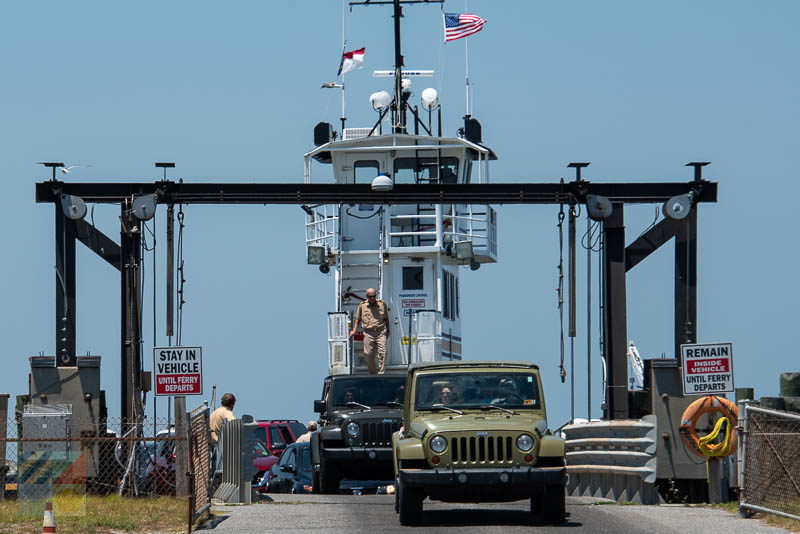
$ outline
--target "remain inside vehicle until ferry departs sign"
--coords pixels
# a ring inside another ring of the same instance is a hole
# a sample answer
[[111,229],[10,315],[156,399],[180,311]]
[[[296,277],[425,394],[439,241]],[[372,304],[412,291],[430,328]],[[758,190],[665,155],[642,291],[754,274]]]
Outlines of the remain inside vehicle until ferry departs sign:
[[683,391],[685,395],[705,395],[719,393],[734,392],[732,343],[717,343],[715,344],[689,344],[681,345],[683,381]]
[[160,396],[189,395],[202,395],[202,347],[173,347],[157,347],[153,349],[154,361],[155,395]]

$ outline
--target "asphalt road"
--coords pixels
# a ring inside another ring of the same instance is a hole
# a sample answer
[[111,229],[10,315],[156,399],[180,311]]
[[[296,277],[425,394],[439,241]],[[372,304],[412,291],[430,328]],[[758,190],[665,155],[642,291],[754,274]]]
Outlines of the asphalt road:
[[[213,533],[304,532],[386,533],[413,530],[409,527],[401,527],[394,511],[394,495],[335,496],[313,495],[272,495],[273,501],[246,506],[218,506],[214,508],[217,517],[225,518],[212,527]],[[594,498],[579,497],[567,499],[568,521],[562,526],[535,526],[537,532],[557,532],[561,531],[623,534],[628,533],[684,534],[688,532],[702,532],[706,534],[727,534],[736,533],[773,534],[787,531],[766,526],[754,519],[744,519],[720,509],[695,506],[670,505],[654,506],[618,505],[608,502],[601,504]],[[417,531],[443,531],[449,529],[473,532],[529,532],[531,528],[527,501],[496,504],[460,504],[434,503],[426,500],[424,506],[423,524]]]

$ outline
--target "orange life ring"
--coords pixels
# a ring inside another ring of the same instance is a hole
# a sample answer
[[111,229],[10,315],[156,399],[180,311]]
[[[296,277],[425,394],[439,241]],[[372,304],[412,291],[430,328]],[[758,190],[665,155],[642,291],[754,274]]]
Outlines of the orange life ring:
[[[727,418],[731,429],[730,447],[726,454],[717,454],[721,456],[729,456],[737,450],[737,434],[735,430],[737,425],[738,411],[736,404],[723,397],[708,395],[700,398],[691,403],[682,414],[679,430],[684,441],[692,452],[699,456],[704,457],[708,456],[700,446],[700,439],[696,432],[695,426],[700,417],[706,413],[717,412]],[[709,444],[703,446],[710,451],[719,450],[724,444]]]

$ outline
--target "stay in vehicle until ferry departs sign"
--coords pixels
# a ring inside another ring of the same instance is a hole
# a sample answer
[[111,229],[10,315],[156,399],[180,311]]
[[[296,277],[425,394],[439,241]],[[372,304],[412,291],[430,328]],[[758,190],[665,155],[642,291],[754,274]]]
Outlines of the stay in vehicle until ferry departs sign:
[[717,343],[715,344],[689,344],[681,345],[683,382],[683,391],[685,395],[705,395],[719,393],[734,392],[732,343]]
[[154,359],[155,396],[195,395],[202,395],[202,347],[173,347],[157,347],[153,349]]

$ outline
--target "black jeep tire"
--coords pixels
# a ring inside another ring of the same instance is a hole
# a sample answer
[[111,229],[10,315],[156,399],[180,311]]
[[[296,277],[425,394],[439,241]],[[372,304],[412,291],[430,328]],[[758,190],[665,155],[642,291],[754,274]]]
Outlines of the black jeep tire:
[[321,489],[320,485],[319,472],[318,470],[312,469],[312,494],[319,494]]
[[334,464],[323,460],[320,464],[318,474],[319,486],[319,493],[324,494],[338,494],[340,489],[341,476],[338,467]]
[[421,489],[417,488],[409,488],[400,482],[397,489],[398,493],[398,507],[400,525],[411,526],[419,525],[421,523],[423,506],[424,495]]
[[566,519],[566,507],[565,503],[566,497],[564,484],[555,484],[548,486],[543,494],[536,497],[531,498],[531,512],[536,523],[541,524],[549,524],[558,525],[564,523]]

